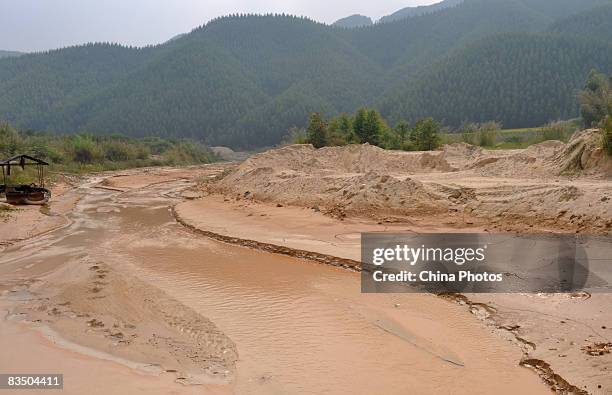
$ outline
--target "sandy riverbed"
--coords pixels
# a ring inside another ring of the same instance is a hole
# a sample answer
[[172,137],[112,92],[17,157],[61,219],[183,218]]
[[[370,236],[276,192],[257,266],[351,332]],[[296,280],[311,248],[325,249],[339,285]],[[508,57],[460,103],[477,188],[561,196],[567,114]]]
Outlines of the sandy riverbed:
[[[358,276],[347,271],[213,241],[188,230],[176,223],[168,207],[181,201],[181,190],[195,185],[181,176],[169,179],[164,171],[160,183],[153,178],[130,189],[127,177],[138,177],[138,171],[104,183],[102,190],[95,179],[80,187],[81,199],[70,216],[70,226],[7,247],[0,263],[3,318],[1,328],[10,353],[24,352],[14,362],[3,358],[1,369],[60,370],[66,374],[65,393],[79,393],[94,372],[97,393],[114,393],[119,378],[130,381],[122,390],[155,388],[152,393],[224,392],[247,393],[377,392],[398,393],[415,390],[421,393],[436,393],[450,388],[456,393],[548,393],[546,387],[535,374],[517,364],[522,352],[510,340],[498,336],[459,306],[429,295],[399,296],[374,295],[367,298],[360,294]],[[204,178],[223,169],[214,167],[191,176]],[[43,359],[35,356],[51,347]]]
[[[512,340],[523,353],[520,360],[549,364],[546,375],[552,372],[560,375],[568,384],[593,393],[603,393],[599,387],[612,388],[610,373],[612,366],[612,355],[589,355],[583,348],[590,345],[609,342],[612,335],[612,314],[608,308],[612,303],[612,295],[608,293],[587,294],[467,294],[465,299],[459,298],[453,299],[502,337],[511,336]],[[463,228],[426,226],[403,223],[382,224],[362,218],[347,218],[341,221],[306,208],[296,207],[278,207],[274,204],[240,200],[230,200],[218,195],[211,195],[198,200],[183,202],[176,206],[175,214],[184,223],[202,231],[223,235],[232,235],[234,243],[250,245],[252,241],[289,248],[288,252],[306,250],[358,261],[361,254],[359,232],[483,232],[482,228],[472,226]]]
[[[609,236],[612,229],[612,160],[604,156],[600,147],[598,130],[577,132],[569,143],[549,141],[524,150],[490,151],[463,144],[448,146],[435,153],[413,153],[391,152],[368,146],[335,147],[317,150],[305,145],[290,146],[256,155],[214,181],[201,184],[202,199],[181,203],[175,207],[175,215],[183,223],[210,235],[224,235],[218,239],[282,253],[300,252],[296,256],[306,256],[303,251],[349,259],[348,266],[358,265],[360,254],[359,232],[464,232],[573,233]],[[593,393],[612,391],[612,354],[593,355],[592,348],[611,348],[612,314],[608,311],[612,301],[609,293],[565,295],[526,294],[512,295],[467,295],[457,300],[494,328],[513,334],[524,352],[523,363],[535,367],[546,379],[557,374],[562,378],[558,386]],[[320,262],[344,265],[342,261],[330,261],[314,256]]]
[[[322,174],[315,155],[296,161],[295,154],[305,148],[290,148],[282,154],[266,153],[238,167],[232,164],[176,169],[140,169],[92,177],[66,192],[75,198],[51,203],[50,213],[65,204],[64,223],[55,230],[34,225],[24,234],[32,238],[7,243],[0,262],[0,330],[4,347],[15,358],[0,360],[0,371],[64,372],[66,393],[81,393],[87,382],[96,383],[92,393],[345,393],[550,393],[550,385],[561,391],[610,392],[611,354],[589,355],[582,347],[610,341],[609,295],[468,295],[450,300],[427,294],[361,295],[358,274],[345,268],[319,264],[358,261],[360,231],[400,230],[418,232],[429,231],[540,230],[552,227],[574,231],[589,228],[597,234],[607,234],[610,186],[601,157],[582,152],[584,176],[558,175],[542,193],[523,175],[487,176],[453,168],[463,161],[461,153],[445,151],[446,162],[416,156],[400,161],[365,160],[379,152],[345,156],[347,171],[335,174],[327,164]],[[522,226],[516,205],[492,219],[482,215],[488,207],[501,207],[507,199],[493,193],[498,182],[538,213],[537,220]],[[548,204],[572,187],[578,190],[571,200],[576,208],[563,219],[546,220],[547,213],[565,209],[563,198],[542,208],[533,202]],[[503,158],[491,161],[486,152],[473,161],[515,163],[520,152],[500,153]],[[363,168],[369,162],[393,170],[388,177]],[[567,147],[552,144],[546,157],[553,158]],[[258,251],[258,245],[277,246],[281,254]],[[27,217],[25,211],[13,213],[12,225]],[[310,199],[297,199],[294,187]],[[419,206],[427,215],[410,215]],[[357,190],[343,194],[340,184]],[[465,207],[480,207],[478,216]],[[405,172],[408,165],[422,170]]]

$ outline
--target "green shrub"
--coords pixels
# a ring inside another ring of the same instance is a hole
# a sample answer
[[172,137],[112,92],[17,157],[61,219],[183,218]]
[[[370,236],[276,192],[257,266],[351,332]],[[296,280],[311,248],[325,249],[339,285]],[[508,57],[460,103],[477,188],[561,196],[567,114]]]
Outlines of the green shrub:
[[608,116],[602,125],[602,132],[603,146],[609,156],[612,156],[612,117]]
[[137,160],[145,160],[149,158],[151,154],[151,153],[150,149],[146,146],[141,144],[138,144],[135,148],[135,156]]
[[310,118],[309,123],[307,130],[308,142],[316,148],[321,148],[327,145],[327,124],[319,113],[313,113]]
[[497,131],[493,130],[481,130],[477,132],[475,137],[477,145],[484,147],[491,147],[495,146],[497,138]]
[[142,140],[142,143],[146,149],[150,151],[151,154],[156,155],[160,155],[169,150],[173,147],[173,142],[157,137],[147,137]]
[[464,123],[459,130],[461,134],[462,141],[469,144],[485,147],[493,147],[497,143],[498,133],[502,127],[501,123],[492,121],[481,123]]
[[128,161],[133,160],[137,158],[137,151],[135,147],[127,143],[120,141],[112,140],[103,143],[101,147],[103,154],[104,159],[114,162]]
[[31,148],[25,152],[32,154],[31,155],[49,162],[56,163],[64,163],[66,159],[62,150],[58,146],[50,144],[48,141],[38,141],[31,145]]
[[598,72],[592,69],[587,79],[584,90],[578,93],[578,100],[585,127],[591,127],[604,122],[607,117],[612,115],[612,77]]
[[207,163],[212,162],[213,156],[206,146],[196,142],[182,142],[172,147],[164,156],[167,163],[172,165],[185,164],[196,164]]
[[567,142],[576,128],[569,122],[565,122],[559,121],[557,122],[552,122],[548,124],[542,128],[542,141],[553,140],[557,140]]
[[23,144],[22,140],[19,135],[18,132],[6,123],[2,122],[0,124],[0,154],[3,157],[10,157],[17,154],[20,150]]
[[293,127],[289,129],[287,136],[282,143],[287,144],[308,144],[308,137],[304,128]]
[[523,143],[523,138],[519,136],[509,136],[504,138],[504,143],[515,145],[519,145]]
[[99,160],[101,156],[100,154],[100,150],[92,137],[83,135],[84,136],[77,136],[69,142],[70,146],[69,148],[72,153],[72,159],[76,162],[82,164],[90,164],[97,160]]
[[461,133],[461,141],[468,144],[475,145],[476,145],[476,133],[474,132],[465,131]]
[[415,148],[420,151],[429,151],[437,149],[440,144],[440,125],[431,118],[426,118],[417,122],[410,133],[410,141]]
[[[152,137],[141,139],[134,139],[122,136],[67,135],[61,136],[33,131],[22,132],[14,129],[5,123],[0,123],[0,159],[18,154],[28,154],[42,159],[53,165],[53,171],[59,171],[81,173],[136,167],[148,166],[196,164],[212,162],[215,158],[205,145],[197,141],[186,141],[168,140],[157,137]],[[31,180],[31,175],[28,171],[16,173],[11,178],[11,182]]]
[[388,128],[383,130],[380,134],[379,141],[379,146],[385,149],[396,149],[402,146],[403,143],[399,134],[398,134],[393,130]]

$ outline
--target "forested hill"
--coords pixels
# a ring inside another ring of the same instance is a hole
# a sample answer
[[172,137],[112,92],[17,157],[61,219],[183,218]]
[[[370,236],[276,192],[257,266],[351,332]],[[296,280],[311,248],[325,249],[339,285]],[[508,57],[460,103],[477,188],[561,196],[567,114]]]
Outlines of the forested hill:
[[609,24],[610,0],[464,0],[461,4],[424,15],[352,29],[328,26],[302,18],[282,15],[222,17],[162,45],[143,48],[129,48],[111,44],[91,44],[0,60],[0,117],[18,127],[63,132],[120,133],[135,136],[153,135],[201,138],[214,145],[222,144],[237,147],[254,147],[277,144],[292,126],[304,126],[311,112],[318,111],[330,116],[366,105],[377,105],[389,119],[413,121],[421,116],[433,116],[452,125],[465,121],[498,120],[509,126],[532,126],[561,117],[576,117],[575,93],[592,67],[608,73],[612,72],[612,56]]
[[9,57],[19,56],[23,54],[21,52],[13,51],[0,50],[0,58]]
[[371,18],[363,15],[355,14],[338,20],[332,24],[334,26],[347,28],[351,28],[369,26],[373,24],[373,22]]
[[379,22],[384,23],[391,22],[399,20],[410,17],[418,16],[431,13],[447,8],[453,7],[463,2],[463,0],[443,0],[437,3],[431,5],[411,7],[406,7],[395,12],[387,16],[382,17]]
[[480,122],[491,120],[503,120],[503,125],[510,128],[542,125],[552,120],[569,119],[578,115],[576,92],[584,83],[585,77],[593,68],[601,70],[612,70],[612,40],[592,40],[570,36],[535,34],[506,34],[485,39],[469,47],[437,65],[428,71],[386,94],[378,104],[381,112],[391,120],[414,119],[431,116],[449,125],[458,125],[465,121]]
[[552,25],[549,30],[556,33],[572,34],[578,36],[585,37],[598,38],[604,40],[612,40],[612,3],[610,3],[599,7],[596,7],[560,20]]

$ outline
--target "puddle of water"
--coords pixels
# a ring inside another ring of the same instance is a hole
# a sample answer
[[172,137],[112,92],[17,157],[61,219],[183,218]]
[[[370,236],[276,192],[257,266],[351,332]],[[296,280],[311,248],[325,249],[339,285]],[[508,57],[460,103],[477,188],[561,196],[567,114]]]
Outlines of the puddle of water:
[[349,303],[324,290],[332,288],[351,288],[355,293],[359,292],[356,276],[307,263],[297,263],[290,259],[243,251],[239,248],[208,249],[204,255],[202,249],[165,248],[161,249],[147,248],[131,250],[132,257],[137,257],[141,271],[140,275],[157,284],[173,296],[210,319],[237,344],[240,358],[236,388],[239,393],[260,390],[265,392],[278,390],[283,393],[324,393],[332,389],[357,389],[362,393],[407,392],[413,384],[410,378],[416,361],[410,355],[420,354],[426,363],[432,363],[431,357],[377,327]]
[[[487,342],[479,342],[470,326],[447,327],[448,322],[462,317],[448,317],[448,312],[437,299],[433,304],[430,295],[364,295],[360,293],[359,275],[334,268],[286,257],[258,252],[201,238],[175,225],[156,217],[157,227],[151,227],[150,220],[142,220],[145,213],[137,209],[123,219],[148,242],[146,246],[138,246],[131,242],[116,246],[117,259],[130,263],[139,276],[156,285],[176,299],[210,319],[236,343],[240,357],[235,388],[238,393],[441,393],[453,388],[454,393],[471,393],[474,385],[494,388],[498,385],[486,377],[492,375],[488,370],[490,361],[473,362],[483,355],[494,355]],[[400,312],[395,305],[410,306],[413,313]],[[470,349],[468,355],[451,350],[449,344],[460,350]],[[421,331],[417,333],[408,328],[411,320]],[[447,338],[446,346],[435,342]]]

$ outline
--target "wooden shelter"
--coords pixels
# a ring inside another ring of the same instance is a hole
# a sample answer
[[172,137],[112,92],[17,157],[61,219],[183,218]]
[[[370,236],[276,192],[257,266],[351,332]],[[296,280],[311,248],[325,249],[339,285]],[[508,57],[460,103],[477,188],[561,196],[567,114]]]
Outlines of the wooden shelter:
[[[18,155],[13,157],[0,161],[0,167],[2,167],[3,183],[0,187],[0,192],[5,194],[7,202],[11,204],[43,204],[49,201],[51,194],[49,190],[45,188],[44,171],[44,167],[50,164],[40,159],[25,155]],[[24,170],[29,166],[35,166],[37,170],[38,183],[13,185],[9,184],[12,168],[18,167]]]

